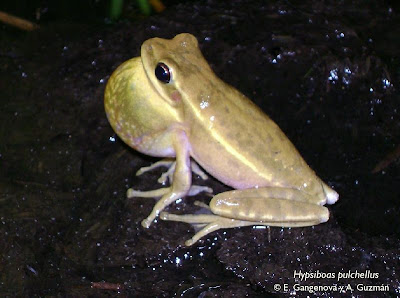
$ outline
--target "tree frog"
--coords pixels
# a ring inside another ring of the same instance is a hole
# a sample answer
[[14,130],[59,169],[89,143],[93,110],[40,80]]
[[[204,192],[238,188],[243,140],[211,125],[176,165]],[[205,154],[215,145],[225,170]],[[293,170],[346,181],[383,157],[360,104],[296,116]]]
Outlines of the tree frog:
[[[219,229],[256,225],[290,227],[304,227],[326,222],[329,218],[329,210],[322,205],[335,203],[338,199],[338,193],[325,184],[306,163],[294,146],[276,124],[246,96],[217,77],[201,53],[196,37],[187,33],[182,33],[171,39],[152,38],[144,42],[141,48],[141,56],[126,61],[115,70],[108,81],[105,91],[105,108],[108,119],[113,129],[126,144],[145,155],[168,158],[138,171],[137,175],[160,166],[170,166],[169,170],[161,177],[162,182],[170,177],[170,186],[150,191],[127,190],[127,197],[160,197],[149,216],[142,221],[142,226],[147,229],[158,215],[162,220],[185,222],[199,225],[203,228],[184,244],[190,246],[204,236]],[[209,209],[208,214],[193,214],[179,215],[163,212],[164,208],[179,199],[202,192],[213,192],[208,187],[192,185],[192,171],[205,179],[206,175],[198,165],[215,178],[234,189],[214,196],[209,204],[197,204]]]

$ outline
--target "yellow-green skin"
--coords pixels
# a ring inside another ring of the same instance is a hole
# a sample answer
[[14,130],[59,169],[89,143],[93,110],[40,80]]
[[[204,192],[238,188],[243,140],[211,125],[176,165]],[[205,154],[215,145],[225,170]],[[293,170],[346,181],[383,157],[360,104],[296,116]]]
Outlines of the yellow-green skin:
[[[337,201],[338,194],[318,178],[306,163],[293,145],[277,125],[250,100],[236,89],[220,80],[213,72],[199,50],[196,38],[189,34],[183,33],[170,40],[153,38],[144,42],[141,49],[141,56],[124,62],[110,77],[105,93],[105,108],[110,124],[123,141],[133,148],[147,155],[176,158],[176,163],[172,185],[156,194],[162,196],[150,216],[141,223],[145,227],[149,227],[154,218],[169,204],[188,193],[191,188],[191,176],[190,157],[217,179],[237,190],[220,194],[214,197],[210,204],[211,211],[216,215],[210,220],[203,215],[180,217],[163,212],[161,219],[169,220],[204,223],[208,225],[185,244],[190,245],[209,232],[221,228],[257,224],[287,226],[305,226],[327,221],[329,217],[328,209],[322,206],[326,203],[331,204]],[[159,81],[155,75],[155,68],[160,61],[168,66],[171,74],[171,81],[167,84]],[[137,196],[147,196],[139,192],[135,192]]]

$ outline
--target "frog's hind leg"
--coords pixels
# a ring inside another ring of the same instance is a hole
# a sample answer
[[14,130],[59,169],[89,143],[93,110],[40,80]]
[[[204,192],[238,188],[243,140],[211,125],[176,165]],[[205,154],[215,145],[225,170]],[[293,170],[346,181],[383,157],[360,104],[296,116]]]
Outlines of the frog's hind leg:
[[193,237],[185,242],[185,246],[190,246],[197,242],[200,239],[208,234],[221,229],[234,228],[238,227],[251,226],[268,226],[291,227],[298,227],[311,226],[317,224],[316,222],[289,223],[281,222],[269,222],[269,223],[253,221],[238,220],[229,218],[222,217],[217,215],[210,214],[194,215],[191,214],[181,215],[172,214],[167,212],[160,212],[160,219],[168,221],[173,221],[189,223],[197,227],[201,227],[202,229],[196,233]]
[[[209,215],[178,215],[162,212],[160,218],[164,220],[177,221],[195,224],[207,224],[204,228],[198,232],[189,240],[185,244],[189,246],[193,244],[202,237],[210,233],[219,229],[247,226],[268,226],[291,227],[301,227],[310,226],[325,222],[329,219],[329,212],[327,208],[314,203],[316,201],[305,193],[295,189],[285,188],[261,188],[257,189],[235,190],[222,193],[217,195],[211,200],[209,209],[215,214]],[[203,203],[197,203],[196,205],[203,207]]]

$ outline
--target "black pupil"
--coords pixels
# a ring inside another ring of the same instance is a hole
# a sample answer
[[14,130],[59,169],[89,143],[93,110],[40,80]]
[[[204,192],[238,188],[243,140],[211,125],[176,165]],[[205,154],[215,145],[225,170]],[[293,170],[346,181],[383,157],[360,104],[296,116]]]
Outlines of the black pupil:
[[155,74],[158,80],[159,80],[164,83],[169,83],[171,78],[170,70],[169,69],[167,65],[163,63],[158,63],[155,69]]

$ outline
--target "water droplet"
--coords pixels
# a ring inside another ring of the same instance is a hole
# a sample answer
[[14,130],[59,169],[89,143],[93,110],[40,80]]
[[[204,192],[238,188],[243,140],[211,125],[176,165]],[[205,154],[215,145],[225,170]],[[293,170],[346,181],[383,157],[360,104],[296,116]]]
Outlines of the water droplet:
[[203,109],[207,108],[209,106],[209,102],[205,100],[202,100],[200,104],[200,108]]

